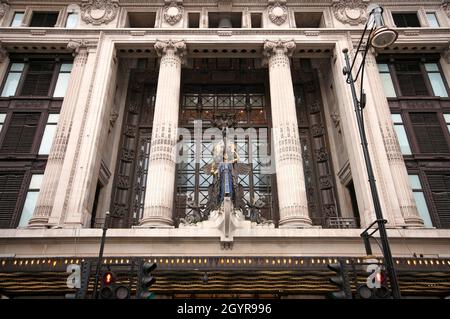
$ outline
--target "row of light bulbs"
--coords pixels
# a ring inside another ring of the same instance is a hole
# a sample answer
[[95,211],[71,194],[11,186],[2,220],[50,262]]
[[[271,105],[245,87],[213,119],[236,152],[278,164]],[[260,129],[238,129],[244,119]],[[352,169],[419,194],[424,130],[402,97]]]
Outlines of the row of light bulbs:
[[[84,262],[84,259],[66,259],[63,261],[59,259],[17,259],[13,261],[13,265],[18,266],[39,265],[43,265],[47,264],[55,267],[59,264],[79,264],[80,262]],[[208,264],[208,258],[150,258],[146,261],[162,264]],[[411,266],[422,265],[428,266],[441,265],[443,266],[448,265],[450,266],[450,260],[426,259],[407,259],[406,264]],[[280,258],[265,258],[262,263],[274,265],[302,265],[306,263],[303,259]],[[220,258],[219,263],[222,265],[226,264],[251,265],[255,263],[253,258]],[[318,259],[311,258],[311,264],[319,264],[336,263],[339,261],[336,258]],[[103,264],[129,264],[131,259],[104,259]],[[364,263],[365,259],[356,259],[356,263]],[[2,260],[1,265],[6,266],[8,260]],[[345,259],[345,264],[350,264],[350,259]],[[399,266],[400,262],[398,259],[394,262]],[[376,259],[380,263],[384,262],[380,259]]]

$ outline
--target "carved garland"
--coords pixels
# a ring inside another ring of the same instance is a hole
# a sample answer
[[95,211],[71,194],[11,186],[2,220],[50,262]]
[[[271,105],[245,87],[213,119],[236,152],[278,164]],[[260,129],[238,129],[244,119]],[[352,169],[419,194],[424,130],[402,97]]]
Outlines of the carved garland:
[[274,24],[278,25],[282,25],[286,21],[287,17],[287,9],[286,5],[282,5],[278,2],[273,5],[269,6],[268,9],[269,18]]
[[81,16],[83,21],[88,23],[95,25],[107,24],[113,20],[114,20],[117,15],[118,11],[118,0],[83,0],[88,2],[87,3],[83,3],[81,9]]
[[174,2],[171,2],[171,3],[165,6],[164,9],[164,17],[165,21],[171,25],[174,25],[180,21],[182,17],[184,10],[183,6],[178,4]]
[[332,8],[335,16],[337,20],[341,21],[343,23],[347,23],[351,25],[356,25],[361,24],[366,22],[367,18],[366,10],[368,5],[362,1],[364,0],[341,0],[337,3],[333,4]]

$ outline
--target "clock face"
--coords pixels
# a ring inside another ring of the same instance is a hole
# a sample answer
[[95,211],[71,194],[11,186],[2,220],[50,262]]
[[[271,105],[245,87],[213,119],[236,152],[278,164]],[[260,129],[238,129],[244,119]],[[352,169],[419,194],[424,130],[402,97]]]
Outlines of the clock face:
[[168,7],[167,13],[168,15],[173,17],[179,14],[179,9],[177,7],[173,6],[169,8]]
[[280,7],[274,7],[272,11],[272,14],[278,17],[279,17],[283,16],[284,12],[284,10]]

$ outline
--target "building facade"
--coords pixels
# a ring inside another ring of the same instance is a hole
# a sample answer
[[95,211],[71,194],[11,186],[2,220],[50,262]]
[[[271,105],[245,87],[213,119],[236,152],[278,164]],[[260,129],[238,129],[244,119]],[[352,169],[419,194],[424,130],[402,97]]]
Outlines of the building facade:
[[[234,296],[241,297],[320,297],[334,288],[327,281],[327,264],[340,257],[353,266],[363,263],[367,252],[360,234],[376,220],[350,89],[343,75],[345,47],[353,57],[368,17],[369,0],[290,0],[286,1],[168,0],[54,0],[42,1],[11,0],[0,3],[0,278],[0,293],[10,297],[41,295],[63,296],[72,290],[65,285],[67,264],[97,260],[104,220],[109,219],[103,263],[124,264],[143,258],[158,263],[156,292],[161,298]],[[364,90],[367,96],[364,124],[391,249],[399,272],[401,290],[404,296],[449,296],[450,286],[450,4],[445,1],[380,1],[386,25],[400,33],[396,43],[386,49],[369,49],[365,65]],[[371,241],[375,257],[382,258],[376,233]],[[28,288],[25,282],[33,277],[37,285]]]

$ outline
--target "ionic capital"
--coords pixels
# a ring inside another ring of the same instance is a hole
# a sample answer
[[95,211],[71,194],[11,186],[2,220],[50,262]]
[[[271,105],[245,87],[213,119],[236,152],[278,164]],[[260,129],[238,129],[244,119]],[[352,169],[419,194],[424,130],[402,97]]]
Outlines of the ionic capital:
[[68,45],[67,43],[67,48],[73,50],[73,55],[75,56],[83,50],[87,50],[87,45],[85,41],[81,40],[69,40]]
[[284,54],[289,57],[292,56],[294,50],[296,46],[295,42],[292,40],[286,40],[284,41],[280,39],[276,41],[270,40],[266,40],[264,43],[263,52],[265,57],[269,58],[277,54],[283,53]]
[[7,58],[8,56],[8,52],[4,47],[1,41],[0,42],[0,63],[4,62]]
[[185,57],[186,51],[186,44],[184,40],[179,40],[175,41],[170,39],[168,40],[156,40],[154,47],[158,55],[158,56],[162,57],[167,54],[170,53],[178,56],[181,58]]

